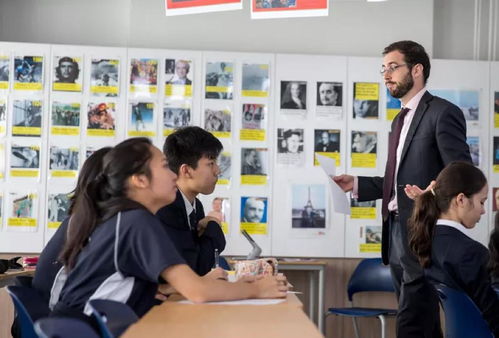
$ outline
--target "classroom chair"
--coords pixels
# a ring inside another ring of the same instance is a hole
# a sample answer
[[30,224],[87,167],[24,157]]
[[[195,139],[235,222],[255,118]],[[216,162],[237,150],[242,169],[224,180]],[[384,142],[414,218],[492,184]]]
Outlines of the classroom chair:
[[38,337],[34,330],[34,322],[39,319],[48,316],[49,312],[48,306],[46,303],[36,290],[30,287],[14,285],[16,286],[7,286],[6,289],[13,301],[16,313],[16,319],[20,326],[21,338],[36,338]]
[[52,318],[44,318],[36,321],[34,327],[35,331],[40,338],[99,338],[99,336],[90,325],[80,320],[72,318],[54,317]]
[[129,326],[137,321],[138,317],[132,309],[125,304],[116,301],[99,299],[89,300],[89,305],[91,309],[93,317],[97,320],[103,338],[108,338],[119,337]]
[[449,338],[467,338],[471,337],[492,338],[493,336],[486,322],[483,318],[480,311],[474,303],[464,292],[453,289],[443,284],[435,285],[435,287],[445,314],[445,336]]
[[359,331],[356,319],[358,317],[377,317],[381,323],[381,337],[386,338],[386,318],[390,316],[396,316],[398,310],[394,309],[368,308],[362,307],[355,307],[353,303],[353,298],[354,294],[362,292],[395,292],[392,282],[390,270],[388,266],[383,265],[381,258],[368,258],[361,261],[356,268],[350,278],[347,289],[347,294],[351,307],[345,308],[329,308],[326,314],[326,318],[330,315],[344,316],[352,318],[356,337],[359,338]]

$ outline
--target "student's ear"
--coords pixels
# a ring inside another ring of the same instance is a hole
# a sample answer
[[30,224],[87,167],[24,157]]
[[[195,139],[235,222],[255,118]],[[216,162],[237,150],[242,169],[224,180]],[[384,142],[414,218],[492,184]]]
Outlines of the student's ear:
[[192,178],[192,167],[187,164],[182,164],[179,169],[179,178],[181,177],[188,178]]
[[149,180],[146,175],[142,174],[135,174],[130,177],[130,183],[133,187],[138,188],[144,188],[148,187],[149,183]]
[[465,203],[465,199],[466,197],[463,193],[459,193],[455,198],[456,203],[458,207],[463,207]]

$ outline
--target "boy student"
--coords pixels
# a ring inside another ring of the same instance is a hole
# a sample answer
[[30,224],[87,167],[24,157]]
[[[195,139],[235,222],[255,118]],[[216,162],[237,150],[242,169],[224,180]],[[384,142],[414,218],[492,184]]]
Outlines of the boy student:
[[168,234],[178,251],[192,269],[200,275],[204,275],[211,270],[215,262],[214,253],[216,248],[220,254],[224,249],[226,242],[218,220],[213,217],[205,216],[202,204],[196,197],[199,193],[207,195],[213,192],[220,173],[217,158],[223,148],[219,140],[210,133],[199,127],[192,126],[179,129],[168,136],[162,149],[168,160],[171,170],[178,175],[177,185],[178,189],[175,201],[159,210],[156,215],[161,221]]

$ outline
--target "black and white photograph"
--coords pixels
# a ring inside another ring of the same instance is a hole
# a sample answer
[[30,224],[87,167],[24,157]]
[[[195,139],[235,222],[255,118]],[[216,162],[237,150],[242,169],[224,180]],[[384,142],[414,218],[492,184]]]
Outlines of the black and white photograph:
[[316,129],[314,132],[314,141],[315,139],[314,148],[315,152],[325,153],[340,152],[340,130]]
[[244,63],[242,67],[242,96],[247,96],[264,97],[268,96],[270,83],[269,76],[269,64],[250,64]]
[[79,102],[68,103],[64,102],[54,101],[52,104],[52,112],[51,116],[52,126],[71,127],[78,127],[80,124],[80,112],[81,106]]
[[242,105],[242,129],[248,129],[259,130],[265,128],[266,110],[266,106],[263,104],[253,104],[247,103]]
[[20,86],[16,89],[40,90],[42,89],[41,84],[42,84],[43,66],[43,56],[16,56],[14,59],[14,80],[15,84],[39,84],[39,86]]
[[375,200],[369,201],[364,201],[360,202],[356,199],[355,198],[351,198],[350,201],[351,202],[350,205],[352,208],[375,208],[376,206],[376,202]]
[[191,107],[189,103],[185,102],[181,103],[169,102],[165,102],[163,109],[163,125],[164,129],[174,129],[191,125]]
[[118,96],[119,92],[119,59],[92,59],[91,68],[90,87],[90,91],[92,95],[97,96],[101,96],[114,97]]
[[63,148],[55,146],[50,147],[49,168],[51,170],[61,170],[78,171],[78,163],[79,153],[78,148]]
[[378,119],[379,115],[379,83],[356,82],[354,83],[353,98],[353,118],[358,119]]
[[69,195],[64,193],[52,194],[48,194],[47,211],[48,213],[47,217],[49,222],[61,222],[67,217],[68,213],[69,206],[70,204]]
[[[18,127],[39,128],[41,127],[42,119],[42,102],[38,100],[32,100],[26,99],[24,100],[14,100],[13,105],[13,127]],[[18,133],[15,128],[13,128],[13,136],[32,136],[35,134],[24,134],[22,131]],[[40,135],[39,131],[37,135]]]
[[[0,98],[0,125],[5,125],[6,120],[7,106],[7,102],[6,98]],[[5,131],[6,130],[2,131],[5,132]]]
[[466,141],[469,147],[469,149],[473,164],[476,166],[480,166],[480,152],[480,138],[477,136],[468,136]]
[[233,82],[233,62],[208,62],[206,65],[205,94],[205,98],[210,99],[232,99],[234,87]]
[[381,244],[382,228],[381,226],[365,226],[365,232],[364,243],[367,244]]
[[[8,82],[10,77],[10,60],[9,56],[1,55],[0,56],[0,82]],[[0,87],[2,89],[6,89],[9,87],[2,88]]]
[[304,81],[281,81],[281,95],[280,108],[284,110],[306,110],[307,106],[307,83]]
[[352,131],[352,140],[351,149],[352,153],[376,153],[377,147],[377,133],[375,132],[356,131]]
[[54,56],[54,63],[53,84],[52,89],[55,91],[65,91],[78,92],[82,90],[82,81],[83,75],[82,68],[81,57],[69,56]]
[[268,166],[267,159],[267,148],[241,148],[241,175],[267,175],[267,170]]
[[343,94],[343,83],[339,82],[316,82],[317,89],[316,96],[316,115],[323,117],[333,117],[340,118],[343,110],[342,106]]
[[32,168],[40,169],[40,151],[39,147],[27,146],[15,145],[11,145],[10,163],[10,167],[17,169],[34,169]]
[[220,172],[218,176],[218,180],[221,181],[226,181],[231,179],[231,164],[232,160],[231,153],[227,152],[221,152],[218,158],[218,164]]
[[304,146],[304,129],[290,129],[278,128],[277,133],[277,163],[282,165],[297,166],[303,166],[305,161]]
[[204,125],[204,129],[211,132],[231,132],[231,113],[229,110],[217,109],[209,109],[205,109]]
[[326,226],[326,189],[324,185],[316,184],[300,184],[292,186],[292,228],[300,228],[304,229],[309,228],[320,228],[324,229]]
[[175,85],[192,85],[192,76],[193,72],[192,65],[192,61],[183,59],[165,59],[165,83]]

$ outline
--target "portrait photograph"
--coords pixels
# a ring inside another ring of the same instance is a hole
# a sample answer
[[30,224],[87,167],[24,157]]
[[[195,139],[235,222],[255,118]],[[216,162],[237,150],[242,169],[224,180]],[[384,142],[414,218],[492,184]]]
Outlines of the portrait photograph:
[[267,223],[267,204],[268,202],[266,197],[241,197],[240,223]]
[[278,128],[277,133],[277,164],[296,166],[303,166],[305,161],[304,146],[304,129],[290,129]]
[[304,81],[281,81],[280,90],[281,88],[281,95],[280,108],[286,110],[306,110],[307,106],[307,83]]
[[292,185],[292,228],[326,228],[326,188],[324,185],[316,184],[298,184],[296,185]]
[[267,175],[267,148],[241,148],[241,175]]
[[375,132],[356,131],[352,131],[352,136],[351,153],[376,153],[377,149],[377,133]]
[[343,83],[339,82],[317,82],[317,100],[316,102],[317,106],[329,106],[340,107],[342,106],[343,90]]
[[228,197],[224,197],[214,196],[209,205],[205,210],[207,211],[206,216],[214,217],[221,225],[229,220],[230,220],[230,202]]
[[333,152],[340,152],[340,130],[318,129],[314,129],[314,152],[324,152],[328,153]]
[[233,63],[229,62],[209,62],[206,64],[205,93],[205,98],[210,99],[233,99]]
[[165,59],[165,83],[175,85],[192,85],[192,76],[193,72],[191,60],[177,59]]
[[52,89],[55,91],[82,91],[82,81],[83,75],[81,59],[80,57],[68,56],[55,56],[53,61],[54,66],[53,73],[53,82]]
[[231,164],[232,160],[231,153],[227,152],[221,152],[217,160],[220,172],[218,176],[219,181],[220,180],[230,180],[231,178]]
[[204,125],[204,129],[211,132],[231,132],[231,115],[230,111],[226,110],[218,109],[210,109],[206,108],[205,111]]

